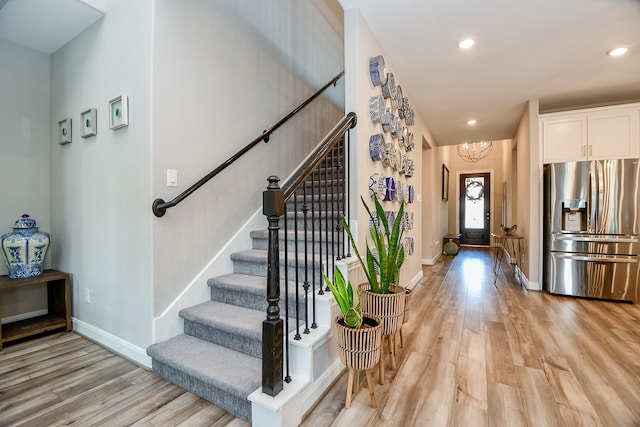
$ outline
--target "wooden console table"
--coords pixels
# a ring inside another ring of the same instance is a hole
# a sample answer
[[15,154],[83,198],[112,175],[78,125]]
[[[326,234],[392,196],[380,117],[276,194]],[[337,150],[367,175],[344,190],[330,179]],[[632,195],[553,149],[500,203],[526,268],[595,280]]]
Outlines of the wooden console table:
[[[44,271],[43,275],[27,278],[13,279],[5,275],[0,277],[0,302],[2,298],[2,290],[37,284],[46,283],[47,288],[48,314],[32,318],[0,325],[0,351],[5,343],[48,331],[61,330],[72,331],[71,312],[70,279],[68,274],[51,269]],[[0,310],[0,319],[2,314]]]

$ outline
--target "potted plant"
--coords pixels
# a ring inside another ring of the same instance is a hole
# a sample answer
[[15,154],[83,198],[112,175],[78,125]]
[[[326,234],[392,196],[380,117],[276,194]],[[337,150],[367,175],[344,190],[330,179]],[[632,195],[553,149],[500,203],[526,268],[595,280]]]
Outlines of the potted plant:
[[[394,221],[391,227],[383,208],[378,200],[374,195],[375,215],[361,196],[362,202],[370,218],[370,235],[373,245],[373,249],[366,245],[366,263],[361,256],[345,218],[341,219],[355,253],[361,265],[368,282],[363,284],[359,288],[362,292],[362,307],[364,312],[373,314],[381,319],[383,326],[383,335],[387,336],[392,369],[395,369],[395,343],[391,342],[402,325],[405,313],[405,304],[406,292],[404,287],[398,286],[400,269],[405,259],[405,251],[402,242],[403,231],[401,224],[404,211],[404,203],[402,203]],[[380,362],[380,383],[384,384],[384,364]]]
[[359,389],[356,372],[362,370],[366,372],[367,381],[372,407],[378,407],[374,392],[371,370],[380,362],[382,335],[382,323],[372,315],[363,315],[361,300],[361,292],[353,287],[351,283],[346,281],[339,268],[335,266],[334,271],[334,283],[323,273],[324,281],[331,291],[342,314],[336,318],[335,330],[340,359],[349,370],[345,407],[350,409],[352,393],[354,388],[354,375],[356,380],[355,393]]

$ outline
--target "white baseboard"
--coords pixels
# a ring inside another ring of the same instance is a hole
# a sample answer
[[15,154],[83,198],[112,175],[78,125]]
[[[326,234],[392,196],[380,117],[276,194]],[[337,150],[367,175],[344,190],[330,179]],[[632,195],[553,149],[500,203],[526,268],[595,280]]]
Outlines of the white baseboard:
[[139,347],[112,334],[75,318],[72,318],[73,326],[73,330],[79,334],[88,338],[124,357],[146,368],[151,368],[151,359],[146,353],[145,349]]
[[12,316],[10,316],[0,319],[0,323],[3,324],[11,323],[32,318],[48,314],[48,309],[44,308],[46,309],[42,309],[26,313],[22,313]]
[[420,271],[414,277],[414,278],[409,281],[405,287],[411,290],[413,290],[416,286],[420,284],[424,275],[422,269],[420,269]]
[[421,263],[423,264],[421,265],[435,265],[438,260],[442,255],[441,251],[440,253],[439,251],[433,258],[429,259],[422,259]]

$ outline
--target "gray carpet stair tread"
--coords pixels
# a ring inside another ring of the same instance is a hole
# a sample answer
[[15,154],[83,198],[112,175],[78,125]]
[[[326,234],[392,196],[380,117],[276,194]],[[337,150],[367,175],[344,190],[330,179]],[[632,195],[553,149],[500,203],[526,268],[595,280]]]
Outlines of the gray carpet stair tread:
[[[268,251],[264,249],[252,249],[233,253],[229,256],[232,261],[239,261],[250,262],[258,264],[267,264],[268,258]],[[310,266],[313,258],[316,258],[316,262],[319,266],[321,260],[320,256],[316,254],[313,254],[307,258]],[[299,253],[298,258],[301,267],[303,265],[304,259],[304,253]],[[288,255],[291,260],[295,259],[295,254],[289,251]],[[282,265],[284,261],[284,254],[280,252],[280,259]]]
[[169,365],[186,374],[210,384],[217,388],[238,396],[246,397],[261,386],[261,359],[186,335],[180,335],[147,348],[147,354],[158,362]]
[[213,328],[229,332],[237,333],[243,336],[249,336],[259,341],[262,339],[262,323],[266,316],[266,312],[251,309],[213,301],[206,302],[180,311],[180,316],[188,320]]
[[223,289],[234,289],[238,288],[243,289],[244,292],[260,295],[264,295],[266,299],[266,284],[267,280],[266,277],[248,275],[237,273],[231,273],[225,275],[219,276],[208,280],[208,285]]
[[[240,289],[244,292],[262,296],[266,299],[266,288],[267,278],[263,276],[256,276],[239,273],[231,273],[209,279],[207,283],[211,287],[222,289],[231,289],[235,290]],[[295,291],[295,282],[290,280],[289,285],[290,293]],[[284,281],[281,277],[281,293],[284,289]]]

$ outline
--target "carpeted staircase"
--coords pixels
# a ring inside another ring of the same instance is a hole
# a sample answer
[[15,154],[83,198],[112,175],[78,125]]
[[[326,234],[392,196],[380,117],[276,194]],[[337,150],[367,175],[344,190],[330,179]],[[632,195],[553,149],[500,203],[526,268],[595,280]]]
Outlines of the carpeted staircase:
[[[211,291],[211,300],[180,311],[180,317],[184,319],[184,333],[169,340],[152,345],[146,350],[151,359],[154,372],[164,378],[224,409],[233,415],[251,423],[251,404],[247,397],[261,386],[262,323],[266,316],[267,230],[251,231],[252,249],[232,254],[233,273],[207,280]],[[291,265],[288,272],[289,288],[289,317],[295,317],[295,269]],[[314,274],[319,275],[322,262],[318,253],[322,236],[317,231],[314,235],[315,248],[311,248],[312,232],[307,233],[309,252],[314,251],[316,269]],[[299,303],[300,317],[304,318],[304,292],[302,285],[304,278],[304,263],[298,268],[299,282]],[[313,197],[321,201],[322,219],[326,217],[326,210],[332,207],[331,201],[342,197],[322,194]],[[295,249],[294,231],[289,230],[287,246],[290,260]],[[281,268],[281,311],[284,316],[284,272]],[[298,253],[304,249],[305,234],[298,232]],[[281,239],[281,265],[284,265],[284,243]],[[339,220],[339,213],[329,215],[334,223]],[[318,220],[318,211],[308,218],[314,221]],[[290,329],[295,328],[295,320],[289,320]],[[285,237],[282,228],[279,236]],[[302,203],[297,204],[300,211]],[[299,212],[298,219],[303,217]],[[313,262],[309,259],[308,266]]]

